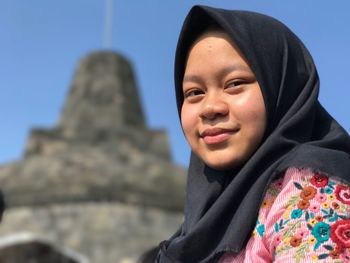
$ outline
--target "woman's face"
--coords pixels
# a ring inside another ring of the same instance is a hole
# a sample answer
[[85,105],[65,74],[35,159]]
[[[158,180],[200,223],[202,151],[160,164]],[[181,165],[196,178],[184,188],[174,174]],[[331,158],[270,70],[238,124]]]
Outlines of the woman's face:
[[205,33],[194,43],[189,53],[183,81],[184,100],[181,112],[181,121],[184,132],[191,149],[210,167],[221,170],[237,167],[247,161],[261,143],[266,127],[266,112],[263,98],[260,87],[252,71],[238,49],[232,42],[226,33],[213,31]]

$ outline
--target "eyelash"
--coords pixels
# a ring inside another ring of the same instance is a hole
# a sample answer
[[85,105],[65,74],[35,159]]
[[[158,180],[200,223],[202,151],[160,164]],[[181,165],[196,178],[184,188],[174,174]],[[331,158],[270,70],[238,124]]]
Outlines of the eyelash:
[[236,81],[232,81],[228,83],[225,87],[226,88],[230,88],[232,84],[234,85],[233,88],[236,88],[245,83],[243,80],[234,80]]
[[[185,98],[192,97],[204,94],[204,92],[200,89],[191,89],[187,91],[184,94],[184,96]],[[194,94],[195,93],[197,94]]]
[[[184,93],[184,98],[194,97],[202,95],[205,93],[202,89],[198,88],[194,88],[189,90],[185,92]],[[247,83],[243,80],[234,80],[225,85],[224,89],[230,89],[228,88],[236,89],[241,85]]]

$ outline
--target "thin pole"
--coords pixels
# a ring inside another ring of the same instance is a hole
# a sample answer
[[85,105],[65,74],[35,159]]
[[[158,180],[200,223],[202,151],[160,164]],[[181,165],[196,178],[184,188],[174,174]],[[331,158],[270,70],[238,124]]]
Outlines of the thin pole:
[[104,39],[104,46],[106,49],[110,49],[112,45],[112,33],[113,15],[113,0],[106,0],[105,3],[105,20]]

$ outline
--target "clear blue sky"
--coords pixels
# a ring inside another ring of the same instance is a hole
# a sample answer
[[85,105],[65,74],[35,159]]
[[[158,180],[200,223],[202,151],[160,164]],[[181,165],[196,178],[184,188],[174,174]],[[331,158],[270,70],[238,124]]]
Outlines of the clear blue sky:
[[[321,102],[349,133],[350,129],[349,107],[350,85],[348,80],[350,75],[350,14],[350,0],[322,1],[282,0],[229,0],[203,1],[181,0],[114,0],[113,7],[112,49],[121,53],[130,59],[133,63],[148,124],[153,129],[164,128],[168,132],[174,160],[181,164],[187,164],[189,151],[180,128],[175,103],[173,88],[173,66],[174,52],[178,34],[184,18],[191,6],[195,4],[203,4],[232,9],[241,9],[257,11],[273,16],[285,23],[302,39],[314,57],[321,79]],[[1,87],[0,104],[0,164],[21,158],[31,127],[53,127],[58,120],[78,60],[90,52],[104,48],[105,0],[12,0],[2,2],[0,10],[0,32],[1,36],[0,61],[0,83]]]

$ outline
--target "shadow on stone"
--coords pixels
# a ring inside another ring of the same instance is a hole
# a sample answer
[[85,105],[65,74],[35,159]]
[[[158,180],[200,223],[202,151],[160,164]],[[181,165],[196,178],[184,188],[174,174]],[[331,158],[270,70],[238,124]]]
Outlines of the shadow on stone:
[[3,263],[89,263],[86,259],[81,256],[76,255],[71,251],[64,249],[60,248],[53,244],[49,241],[42,238],[37,237],[29,233],[21,233],[19,234],[11,235],[0,239],[0,262]]

